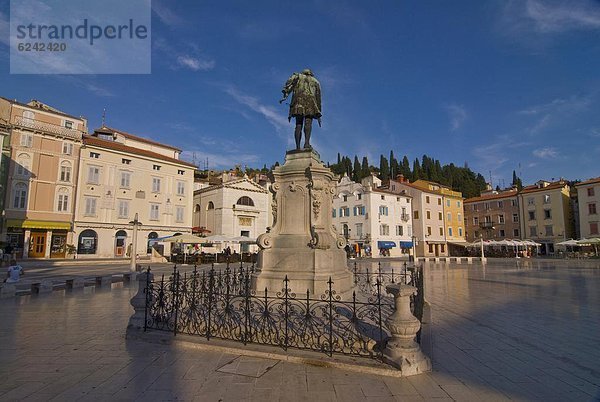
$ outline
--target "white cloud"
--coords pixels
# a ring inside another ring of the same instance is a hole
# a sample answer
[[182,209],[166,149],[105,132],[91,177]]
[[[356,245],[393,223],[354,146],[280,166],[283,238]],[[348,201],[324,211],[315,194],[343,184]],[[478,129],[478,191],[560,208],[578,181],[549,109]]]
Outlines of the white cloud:
[[525,4],[525,14],[530,21],[533,22],[533,26],[537,32],[544,33],[548,33],[561,32],[573,30],[591,30],[600,28],[600,9],[596,2],[585,0],[571,0],[566,2],[531,0],[527,0]]
[[215,66],[215,61],[210,59],[203,60],[198,57],[194,57],[189,55],[181,55],[177,57],[177,63],[181,66],[188,68],[194,71],[207,71],[213,69]]
[[545,147],[543,148],[537,149],[532,152],[533,155],[539,158],[544,159],[553,159],[559,156],[558,152],[554,148],[550,147]]
[[536,119],[535,123],[528,130],[530,134],[537,134],[549,127],[556,121],[565,119],[570,117],[577,113],[583,112],[589,109],[592,102],[591,96],[579,96],[575,95],[568,98],[557,98],[549,102],[532,106],[517,112],[517,114],[525,116],[530,116]]
[[277,112],[275,108],[270,106],[266,106],[260,103],[260,101],[255,97],[247,95],[242,93],[233,86],[229,86],[224,91],[231,96],[234,100],[266,118],[276,129],[280,130],[290,125],[286,117]]
[[180,16],[175,13],[169,8],[161,1],[157,0],[152,0],[152,10],[165,25],[171,26],[175,26],[180,24],[184,22],[184,21]]
[[457,104],[453,103],[444,106],[448,114],[449,120],[450,118],[451,131],[455,131],[459,129],[467,119],[468,115],[464,106]]

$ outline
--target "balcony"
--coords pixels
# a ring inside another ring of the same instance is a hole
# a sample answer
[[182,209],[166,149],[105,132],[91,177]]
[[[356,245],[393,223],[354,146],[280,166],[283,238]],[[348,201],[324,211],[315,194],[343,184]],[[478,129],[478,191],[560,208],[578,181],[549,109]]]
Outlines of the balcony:
[[21,127],[52,134],[63,137],[75,140],[82,140],[82,132],[78,130],[74,129],[70,129],[65,127],[53,124],[30,119],[17,116],[15,120],[15,125]]
[[488,222],[482,222],[478,225],[483,229],[493,229],[494,225],[494,222],[490,222],[492,221]]
[[401,215],[400,217],[402,221],[407,222],[411,219],[410,218],[409,214],[404,214],[406,213],[402,214]]

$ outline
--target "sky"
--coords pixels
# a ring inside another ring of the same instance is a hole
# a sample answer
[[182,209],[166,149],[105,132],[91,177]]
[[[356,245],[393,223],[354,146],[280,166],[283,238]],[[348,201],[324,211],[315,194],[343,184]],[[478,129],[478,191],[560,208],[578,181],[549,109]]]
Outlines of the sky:
[[[68,113],[87,117],[91,129],[99,127],[106,108],[106,125],[183,148],[182,158],[213,169],[231,168],[236,165],[260,168],[284,161],[285,150],[293,148],[293,123],[287,121],[288,106],[278,103],[283,85],[291,73],[310,68],[321,83],[323,96],[323,128],[314,127],[311,142],[325,162],[336,162],[337,154],[365,156],[378,167],[380,154],[407,155],[411,161],[426,154],[444,163],[467,164],[496,185],[510,185],[514,169],[526,184],[560,178],[585,180],[600,174],[600,0],[376,1],[186,1],[152,0],[152,74],[42,75],[9,74],[9,1],[0,0],[0,96],[25,102],[35,98]],[[99,59],[112,56],[98,53]]]

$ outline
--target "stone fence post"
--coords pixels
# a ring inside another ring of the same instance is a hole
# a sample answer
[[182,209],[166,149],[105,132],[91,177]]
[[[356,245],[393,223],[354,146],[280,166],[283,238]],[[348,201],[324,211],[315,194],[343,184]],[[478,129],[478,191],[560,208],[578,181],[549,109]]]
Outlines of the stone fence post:
[[386,287],[386,291],[394,296],[395,311],[386,321],[392,336],[383,352],[385,360],[387,363],[401,370],[403,376],[413,375],[429,371],[431,370],[431,362],[429,358],[423,354],[419,344],[415,341],[415,337],[421,326],[420,321],[411,313],[410,306],[410,296],[416,293],[417,288],[408,285],[398,284],[391,284]]
[[143,332],[145,323],[145,312],[147,296],[146,291],[147,284],[152,282],[154,277],[149,268],[149,269],[138,274],[136,278],[138,282],[138,288],[137,292],[131,300],[130,303],[134,310],[134,314],[130,317],[127,329],[127,333],[128,335],[133,332]]

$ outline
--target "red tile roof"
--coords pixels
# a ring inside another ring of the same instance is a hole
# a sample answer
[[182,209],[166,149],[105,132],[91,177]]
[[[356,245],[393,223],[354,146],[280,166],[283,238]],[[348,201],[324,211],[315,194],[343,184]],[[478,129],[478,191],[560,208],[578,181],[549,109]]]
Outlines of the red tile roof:
[[161,143],[142,137],[141,137],[113,128],[107,126],[103,126],[103,127],[96,129],[95,132],[106,133],[116,133],[121,135],[129,139],[137,141],[144,142],[149,144],[167,148],[175,150],[181,152],[182,150],[176,147],[169,145]]
[[84,145],[90,145],[133,154],[162,160],[178,164],[196,168],[194,164],[160,154],[150,151],[128,146],[118,142],[101,139],[87,135],[83,135],[83,141]]
[[[63,116],[82,121],[86,118],[82,117],[83,116],[77,117],[58,110],[53,108],[53,110],[47,109],[37,106],[28,104],[29,103],[23,103],[16,100],[12,100],[4,97],[0,97],[0,99],[3,99],[11,103],[19,106],[28,108],[36,110],[35,109],[49,113]],[[30,102],[36,101],[35,99]]]
[[579,186],[591,184],[600,183],[600,177],[596,177],[598,178],[593,178],[586,181],[584,181],[580,183],[576,184],[576,186]]
[[562,188],[569,183],[562,181],[556,181],[558,182],[553,182],[544,187],[539,188],[536,184],[524,187],[521,191],[521,194],[537,192],[541,191],[545,191]]
[[502,199],[507,198],[516,197],[518,193],[515,191],[506,191],[501,193],[493,194],[488,194],[470,198],[464,200],[464,204],[470,203],[498,199]]

